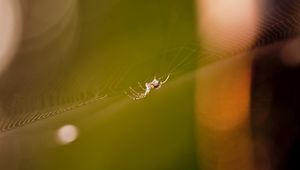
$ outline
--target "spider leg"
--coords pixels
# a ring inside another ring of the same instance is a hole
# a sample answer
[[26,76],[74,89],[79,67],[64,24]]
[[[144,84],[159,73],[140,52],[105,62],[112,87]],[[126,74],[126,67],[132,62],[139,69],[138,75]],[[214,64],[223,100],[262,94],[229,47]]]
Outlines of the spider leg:
[[126,95],[133,100],[137,100],[138,98],[139,97],[131,93],[130,95],[127,91],[124,91],[125,95]]
[[137,96],[139,96],[143,93],[138,92],[130,86],[129,88],[131,92],[132,93],[136,95]]
[[167,82],[170,76],[170,75],[169,73],[164,81],[161,81],[161,84],[163,84]]
[[138,100],[146,97],[149,92],[150,92],[150,88],[144,88],[139,81],[138,83],[140,87],[140,88],[144,90],[144,92],[140,92],[131,87],[130,85],[128,93],[127,91],[123,92],[129,97],[134,100]]
[[139,81],[138,84],[140,87],[142,89],[146,91],[146,90]]
[[136,97],[137,100],[140,99],[147,97],[145,96],[147,95],[143,95],[139,96],[137,99]]
[[134,95],[135,100],[140,99],[146,97],[146,95],[150,92],[146,91],[144,93],[140,93],[135,90],[131,87],[129,87],[130,91],[132,94],[133,97]]

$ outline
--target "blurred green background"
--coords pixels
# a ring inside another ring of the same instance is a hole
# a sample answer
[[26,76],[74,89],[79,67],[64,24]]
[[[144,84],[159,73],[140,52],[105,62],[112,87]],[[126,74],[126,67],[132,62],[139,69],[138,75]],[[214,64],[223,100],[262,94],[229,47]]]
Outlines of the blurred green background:
[[[32,31],[24,21],[25,27],[24,36],[15,60],[0,84],[1,97],[4,113],[1,125],[0,143],[1,151],[1,169],[48,170],[58,169],[119,170],[190,170],[197,169],[194,112],[194,70],[196,66],[196,22],[194,1],[166,0],[141,1],[135,0],[83,0],[77,1],[69,0],[64,2],[58,1],[52,1],[49,6],[62,6],[67,3],[64,14],[48,29],[40,34],[30,38],[26,38]],[[151,92],[145,99],[133,101],[123,93],[131,86],[139,91],[138,82],[144,83],[151,81],[156,76],[165,76],[171,72],[171,78],[161,89]],[[55,138],[57,129],[66,124],[73,124],[79,129],[78,139],[67,145],[60,145]],[[52,10],[42,14],[46,24],[48,15],[54,14],[58,11]],[[35,10],[29,6],[36,2],[28,0],[26,11]],[[31,19],[29,13],[25,19]]]

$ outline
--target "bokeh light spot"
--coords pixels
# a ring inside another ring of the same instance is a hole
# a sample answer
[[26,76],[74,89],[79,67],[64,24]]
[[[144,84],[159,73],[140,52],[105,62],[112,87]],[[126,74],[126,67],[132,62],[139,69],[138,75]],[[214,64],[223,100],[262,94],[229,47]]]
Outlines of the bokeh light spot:
[[72,125],[66,125],[62,126],[62,127],[58,129],[57,133],[57,137],[58,141],[62,144],[68,144],[76,140],[78,136],[78,128],[76,126]]

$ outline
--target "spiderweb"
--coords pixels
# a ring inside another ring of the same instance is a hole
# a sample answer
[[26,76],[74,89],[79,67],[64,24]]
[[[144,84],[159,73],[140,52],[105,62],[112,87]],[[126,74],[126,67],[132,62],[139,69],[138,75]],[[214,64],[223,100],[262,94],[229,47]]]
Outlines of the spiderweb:
[[[242,38],[240,42],[241,47],[227,52],[221,56],[216,55],[209,49],[200,48],[201,44],[197,43],[195,7],[193,2],[183,2],[179,0],[153,1],[147,3],[134,0],[129,2],[125,1],[108,1],[99,7],[96,1],[72,1],[64,14],[47,29],[42,30],[40,34],[30,35],[32,26],[28,26],[28,31],[25,22],[25,37],[22,41],[16,57],[11,66],[0,79],[1,107],[0,131],[3,132],[24,126],[40,120],[47,119],[84,106],[89,104],[128,99],[124,92],[130,86],[138,88],[138,82],[144,83],[152,80],[154,76],[161,77],[171,73],[170,81],[174,80],[183,75],[194,71],[199,67],[199,63],[205,65],[219,60],[223,57],[240,53],[244,51],[263,46],[298,35],[299,15],[300,3],[296,0],[269,2],[273,5],[265,9],[265,15],[261,17],[259,30],[261,34],[255,43],[245,50]],[[24,12],[24,20],[34,20],[30,14],[30,7]],[[134,7],[129,6],[134,3]]]

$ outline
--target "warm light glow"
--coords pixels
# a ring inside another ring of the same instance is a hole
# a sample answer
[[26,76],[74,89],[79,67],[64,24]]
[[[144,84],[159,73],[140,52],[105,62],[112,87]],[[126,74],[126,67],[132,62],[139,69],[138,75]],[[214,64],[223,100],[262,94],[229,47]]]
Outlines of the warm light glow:
[[78,130],[76,126],[72,125],[65,125],[61,127],[57,132],[57,137],[60,143],[65,144],[71,143],[72,142],[76,140],[78,136]]
[[197,83],[196,106],[198,130],[198,137],[199,157],[201,158],[203,169],[226,170],[240,169],[247,170],[254,170],[253,152],[250,130],[249,108],[250,100],[251,76],[251,55],[245,54],[238,56],[234,56],[220,61],[200,70],[197,75]]
[[18,1],[12,0],[0,0],[0,73],[4,70],[12,59],[13,56],[16,51],[17,44],[20,37],[20,33],[21,27],[20,22],[20,5]]
[[199,28],[200,30],[201,40],[203,40],[203,45],[207,48],[213,48],[212,50],[220,53],[242,49],[249,47],[255,39],[258,32],[258,19],[260,9],[256,0],[198,0]]

